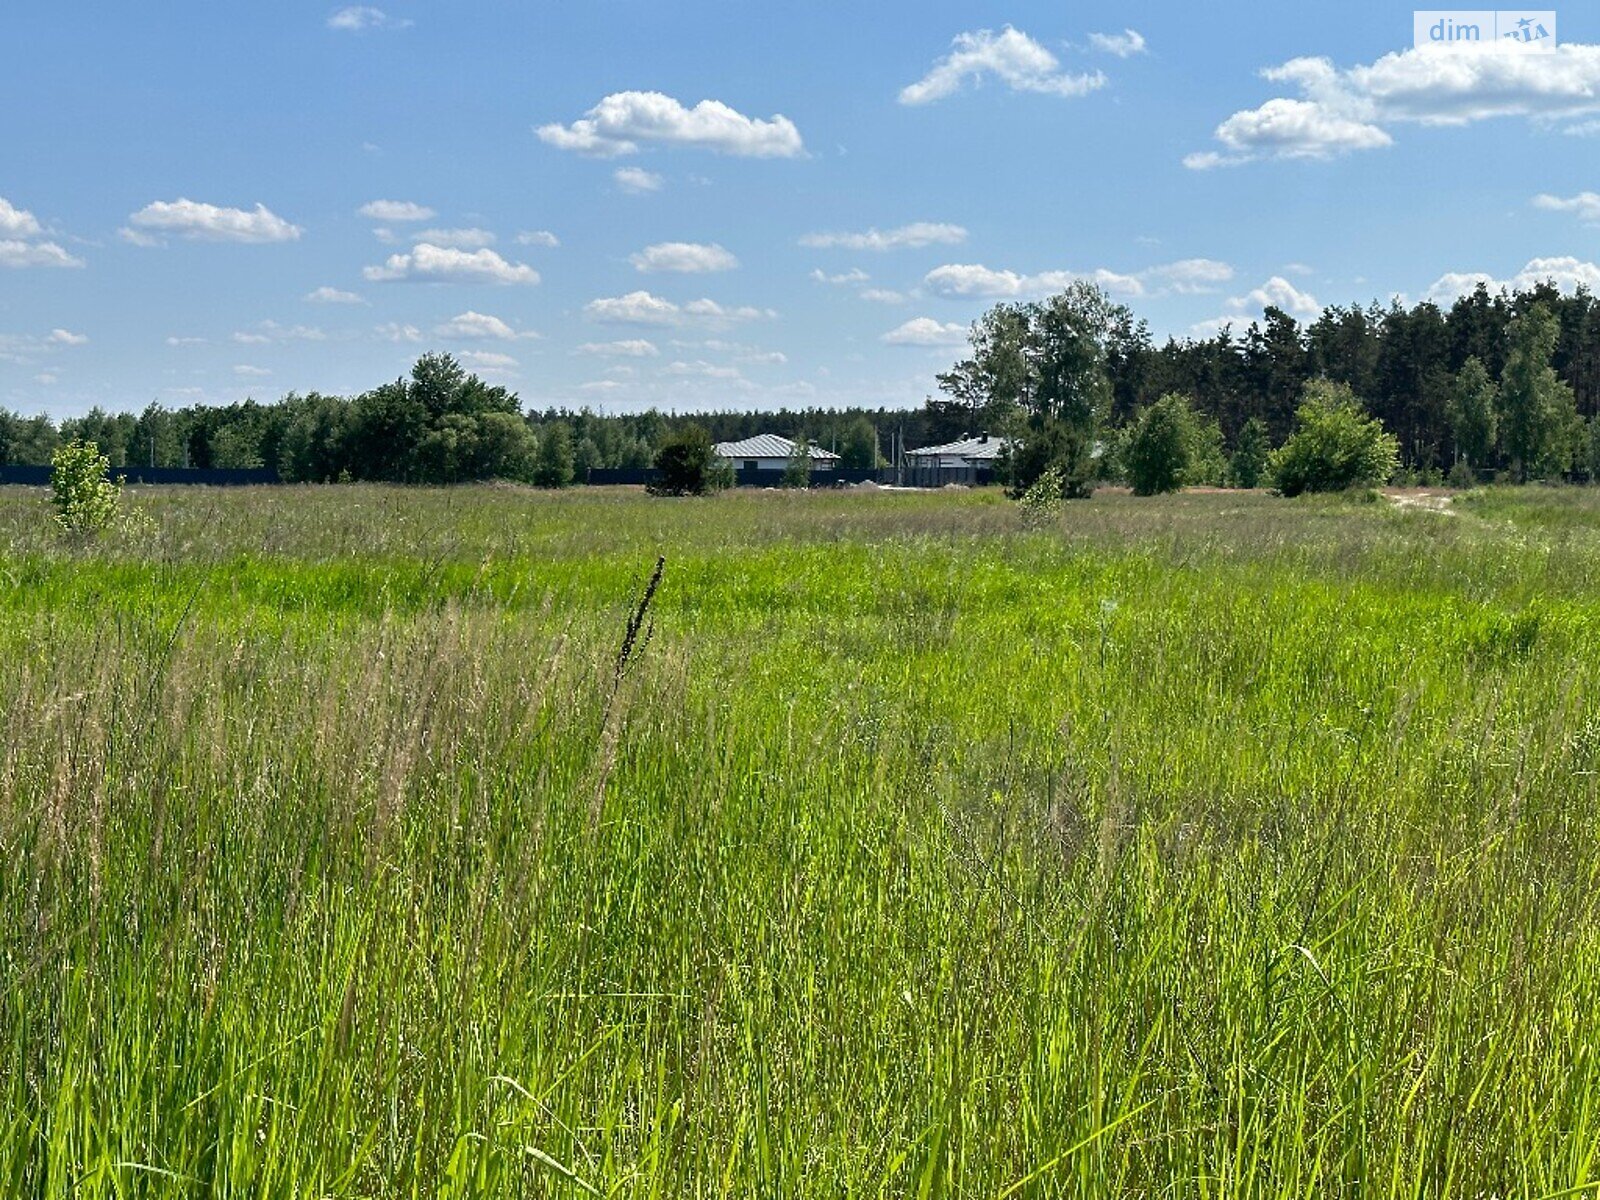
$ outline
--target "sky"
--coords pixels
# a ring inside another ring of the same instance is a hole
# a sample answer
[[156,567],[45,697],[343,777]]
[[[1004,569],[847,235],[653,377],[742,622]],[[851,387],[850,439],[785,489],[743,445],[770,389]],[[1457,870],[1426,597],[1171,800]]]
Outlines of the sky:
[[0,408],[55,415],[276,398],[290,391],[353,394],[403,374],[421,352],[448,351],[531,406],[627,411],[919,405],[960,351],[967,323],[996,301],[1040,298],[1075,278],[1093,279],[1147,320],[1158,340],[1246,326],[1270,302],[1308,321],[1325,305],[1452,298],[1478,281],[1600,286],[1600,6],[1560,10],[1553,51],[1413,48],[1413,9],[1378,3],[907,4],[546,3],[392,0],[356,7],[287,2],[69,6],[19,1],[7,8],[7,63],[0,86]]

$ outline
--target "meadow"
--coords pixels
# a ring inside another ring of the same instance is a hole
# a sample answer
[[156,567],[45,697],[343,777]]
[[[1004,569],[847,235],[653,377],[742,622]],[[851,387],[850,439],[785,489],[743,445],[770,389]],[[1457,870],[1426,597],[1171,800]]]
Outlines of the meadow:
[[[1600,494],[1578,489],[1489,490],[1458,497],[1445,513],[1357,498],[1283,500],[1256,493],[1097,496],[1040,525],[994,493],[761,493],[662,501],[625,491],[348,487],[137,491],[140,529],[85,546],[52,532],[39,491],[0,489],[0,1192],[8,1196],[1255,1197],[1600,1195]],[[657,556],[663,573],[630,640]]]

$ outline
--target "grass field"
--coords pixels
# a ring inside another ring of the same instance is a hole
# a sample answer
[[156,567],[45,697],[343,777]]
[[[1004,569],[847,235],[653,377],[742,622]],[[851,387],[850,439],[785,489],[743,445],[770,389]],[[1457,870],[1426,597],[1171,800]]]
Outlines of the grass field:
[[[39,492],[0,493],[0,1185],[5,1196],[1453,1196],[1600,1195],[1600,496],[1574,490],[1475,493],[1443,512],[1349,499],[1286,501],[1248,493],[1093,499],[1037,530],[996,494],[745,494],[672,502],[627,493],[349,488],[142,492],[149,531],[82,550],[51,535]],[[667,561],[643,629],[620,672],[618,650],[658,553]]]

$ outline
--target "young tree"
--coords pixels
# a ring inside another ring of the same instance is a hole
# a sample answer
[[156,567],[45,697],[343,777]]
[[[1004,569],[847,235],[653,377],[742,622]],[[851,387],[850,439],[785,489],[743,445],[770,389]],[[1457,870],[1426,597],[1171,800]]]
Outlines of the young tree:
[[796,440],[782,473],[781,487],[793,489],[804,489],[810,486],[813,466],[810,441],[803,435]]
[[1377,419],[1369,417],[1347,385],[1314,379],[1306,385],[1303,400],[1296,413],[1296,428],[1284,445],[1270,457],[1269,467],[1276,489],[1287,497],[1306,492],[1323,492],[1384,483],[1398,466],[1398,444]]
[[574,449],[569,427],[563,421],[545,425],[538,438],[538,447],[532,474],[532,482],[537,486],[545,488],[565,488],[574,481]]
[[702,495],[731,483],[725,465],[718,460],[709,434],[701,425],[690,423],[664,440],[653,461],[658,477],[649,490],[654,494],[674,496]]
[[844,429],[839,448],[842,468],[853,470],[866,470],[878,467],[881,461],[877,432],[871,421],[864,416],[853,418]]
[[1566,471],[1571,465],[1578,418],[1571,388],[1560,379],[1550,362],[1560,333],[1558,323],[1547,307],[1540,302],[1512,321],[1509,330],[1509,347],[1500,385],[1500,428],[1504,450],[1518,481]]
[[111,463],[94,442],[73,441],[55,450],[51,460],[52,502],[56,510],[55,521],[67,534],[89,536],[106,530],[115,522],[120,508],[121,486],[109,478]]
[[1194,415],[1186,398],[1170,392],[1142,411],[1134,421],[1122,453],[1129,482],[1135,495],[1146,496],[1179,490],[1184,485],[1191,463],[1191,454],[1195,441]]
[[1265,475],[1271,450],[1266,423],[1259,418],[1252,418],[1243,425],[1236,441],[1228,472],[1234,485],[1239,488],[1252,489],[1258,486]]
[[1475,356],[1470,356],[1454,377],[1449,396],[1447,417],[1458,455],[1472,467],[1484,467],[1491,463],[1498,430],[1498,389],[1481,361]]

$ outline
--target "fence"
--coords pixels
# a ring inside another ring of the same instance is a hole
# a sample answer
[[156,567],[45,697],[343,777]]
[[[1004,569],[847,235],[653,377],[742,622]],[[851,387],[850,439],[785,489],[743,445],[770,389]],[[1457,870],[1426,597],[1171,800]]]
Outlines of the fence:
[[[281,482],[278,472],[270,468],[246,469],[202,469],[127,466],[111,468],[110,475],[128,484],[141,485],[182,485],[237,486],[277,484]],[[52,469],[46,466],[0,466],[0,485],[49,486]]]

